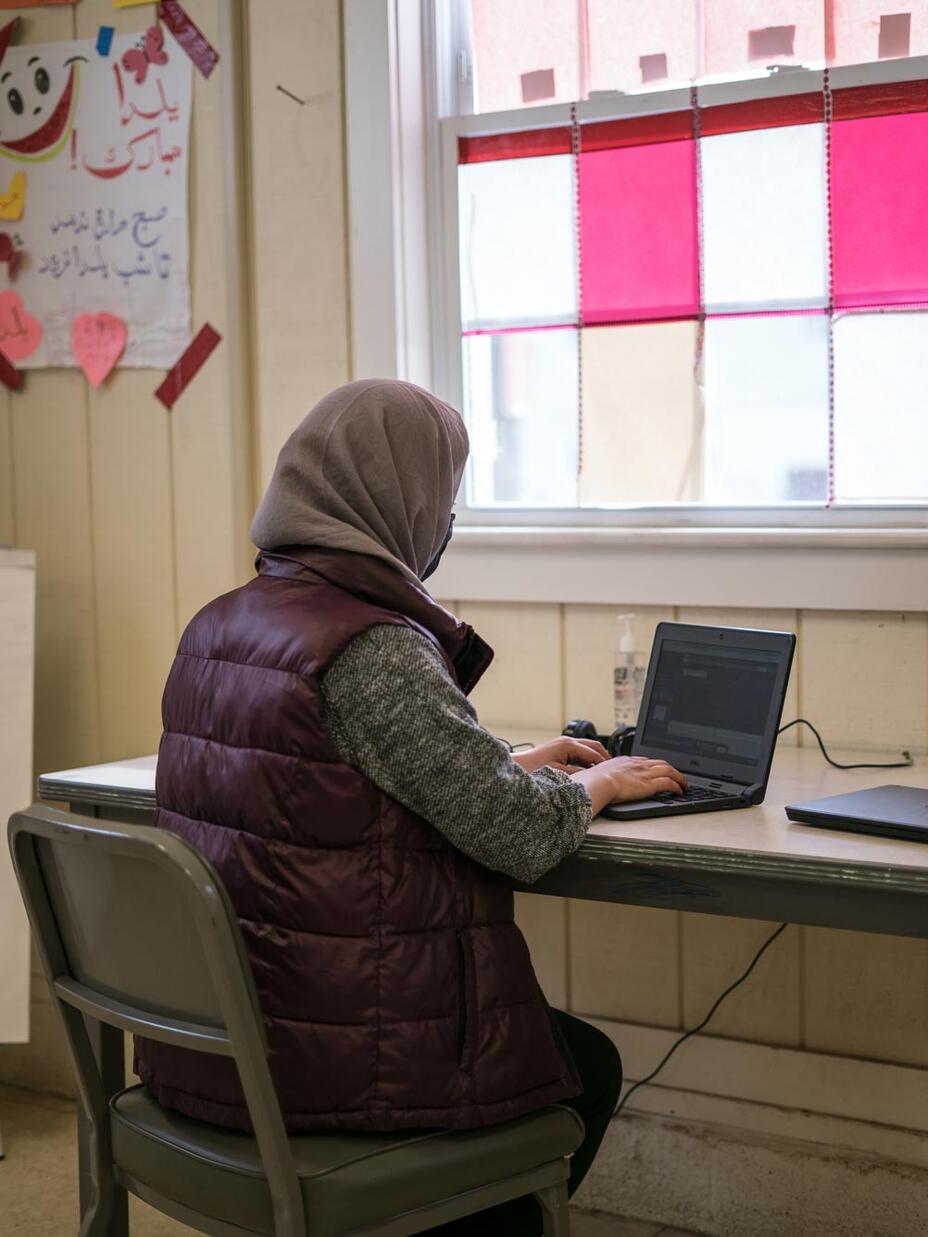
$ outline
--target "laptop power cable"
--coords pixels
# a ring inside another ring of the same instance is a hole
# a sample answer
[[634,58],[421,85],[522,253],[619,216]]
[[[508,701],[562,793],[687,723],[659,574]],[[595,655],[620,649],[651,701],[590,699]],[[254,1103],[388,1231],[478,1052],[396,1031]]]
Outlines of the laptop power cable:
[[868,762],[845,764],[835,761],[829,754],[820,733],[812,723],[805,718],[799,717],[779,728],[778,735],[795,726],[804,725],[813,733],[822,755],[828,764],[837,769],[842,770],[873,769],[891,769],[909,767],[914,763],[910,751],[904,749],[901,754],[904,759],[897,761],[872,763]]
[[[653,1081],[663,1069],[683,1043],[703,1030],[727,997],[749,977],[765,952],[784,931],[788,925],[784,922],[779,925],[763,943],[742,975],[721,993],[701,1022],[678,1038],[652,1072],[629,1088],[616,1107],[614,1116],[618,1116],[636,1090]],[[873,769],[889,769],[909,767],[914,763],[910,751],[902,750],[902,760],[886,762],[861,762],[845,764],[834,760],[829,754],[819,731],[807,718],[799,717],[779,728],[778,735],[797,725],[805,725],[813,734],[823,757],[829,765],[840,770]]]
[[676,1040],[653,1071],[645,1077],[631,1086],[617,1105],[613,1116],[618,1116],[632,1095],[640,1088],[651,1082],[663,1069],[682,1044],[705,1028],[725,999],[749,977],[766,951],[785,930],[789,924],[784,922],[779,925],[761,946],[742,975],[721,993],[701,1022]]

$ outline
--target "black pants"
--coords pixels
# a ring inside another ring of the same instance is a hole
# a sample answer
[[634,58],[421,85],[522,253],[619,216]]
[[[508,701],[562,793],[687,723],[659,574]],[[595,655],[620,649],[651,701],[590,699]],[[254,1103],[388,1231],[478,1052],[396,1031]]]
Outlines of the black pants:
[[[583,1086],[582,1094],[565,1102],[581,1116],[586,1128],[586,1136],[572,1158],[567,1192],[572,1195],[585,1177],[599,1148],[618,1100],[622,1079],[621,1059],[611,1040],[598,1030],[579,1019],[560,1011],[553,1011],[572,1055]],[[427,1231],[435,1237],[516,1237],[541,1237],[543,1220],[540,1206],[530,1195]]]

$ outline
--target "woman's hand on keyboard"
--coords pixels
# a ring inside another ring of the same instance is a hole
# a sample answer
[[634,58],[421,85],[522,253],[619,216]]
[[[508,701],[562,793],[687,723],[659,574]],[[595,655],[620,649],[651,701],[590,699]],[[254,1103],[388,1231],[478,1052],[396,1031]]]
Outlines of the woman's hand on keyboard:
[[608,759],[606,748],[599,741],[584,739],[576,739],[565,736],[560,736],[537,745],[529,751],[514,755],[513,760],[529,773],[547,765],[568,773],[600,763]]
[[616,757],[572,774],[572,779],[583,785],[591,799],[594,816],[611,803],[648,799],[660,792],[682,793],[687,787],[687,777],[666,762],[642,757]]

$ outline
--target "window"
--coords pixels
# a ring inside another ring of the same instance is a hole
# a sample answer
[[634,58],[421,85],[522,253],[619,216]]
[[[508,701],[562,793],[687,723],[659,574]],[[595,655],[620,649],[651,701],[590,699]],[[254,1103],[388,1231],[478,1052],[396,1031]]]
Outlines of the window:
[[443,121],[442,215],[450,248],[445,305],[449,395],[462,401],[474,445],[465,502],[477,510],[555,513],[647,510],[671,521],[682,506],[708,519],[722,508],[772,509],[784,523],[806,518],[811,507],[835,523],[856,509],[928,505],[928,57],[928,16],[928,0],[887,13],[885,4],[853,0],[459,0],[446,64],[471,65],[472,80]]

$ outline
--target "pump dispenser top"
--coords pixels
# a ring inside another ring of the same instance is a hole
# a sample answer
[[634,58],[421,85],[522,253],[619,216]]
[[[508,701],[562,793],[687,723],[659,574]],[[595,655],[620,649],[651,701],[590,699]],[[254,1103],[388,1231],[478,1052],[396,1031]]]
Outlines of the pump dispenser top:
[[633,614],[623,614],[618,616],[618,623],[625,626],[620,628],[620,635],[618,643],[618,651],[621,653],[634,653],[636,649],[634,632],[632,626]]

